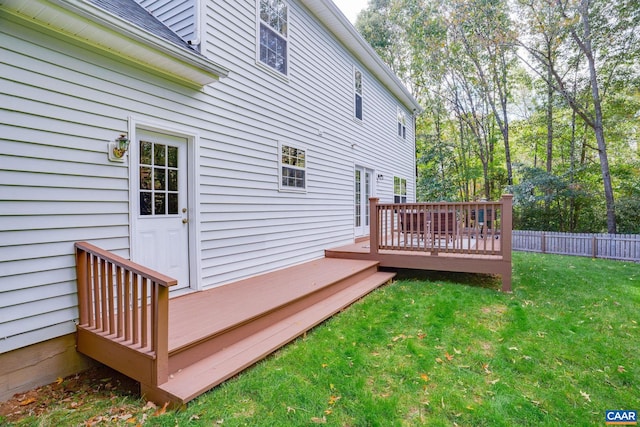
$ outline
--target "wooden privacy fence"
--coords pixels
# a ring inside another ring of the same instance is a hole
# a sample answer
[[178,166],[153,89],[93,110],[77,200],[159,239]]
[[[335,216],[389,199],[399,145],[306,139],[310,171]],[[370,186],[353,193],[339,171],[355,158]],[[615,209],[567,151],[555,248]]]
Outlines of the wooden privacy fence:
[[535,252],[566,255],[583,256],[587,257],[640,262],[640,235],[632,234],[612,234],[570,233],[535,231],[519,231],[513,230],[512,249],[518,251]]

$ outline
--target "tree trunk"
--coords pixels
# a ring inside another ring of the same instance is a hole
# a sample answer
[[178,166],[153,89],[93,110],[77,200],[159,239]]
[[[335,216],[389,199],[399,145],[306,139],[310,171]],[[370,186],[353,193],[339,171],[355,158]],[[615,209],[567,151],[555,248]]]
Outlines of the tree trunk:
[[[605,195],[607,214],[607,226],[608,232],[614,234],[617,232],[614,196],[612,186],[605,138],[604,133],[602,109],[594,57],[591,42],[591,34],[589,16],[589,0],[582,0],[580,10],[584,32],[584,41],[581,45],[588,62],[595,116],[593,126],[597,143],[603,181]],[[578,38],[574,32],[574,38]]]

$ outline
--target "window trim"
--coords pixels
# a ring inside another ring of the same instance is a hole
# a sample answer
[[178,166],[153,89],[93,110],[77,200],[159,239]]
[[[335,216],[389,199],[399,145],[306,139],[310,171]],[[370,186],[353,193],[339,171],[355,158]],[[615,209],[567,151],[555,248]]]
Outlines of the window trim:
[[[278,188],[280,192],[307,193],[308,181],[308,156],[309,150],[304,146],[293,143],[279,141],[278,146]],[[283,147],[288,147],[304,151],[304,167],[300,167],[286,164],[282,162],[282,153]],[[304,187],[294,187],[283,185],[283,166],[295,170],[300,170],[304,171]]]
[[[394,203],[407,203],[407,179],[398,176],[394,176],[394,185],[393,189],[394,199]],[[398,194],[396,191],[397,187],[396,182],[399,184],[400,191]],[[404,189],[402,185],[404,181]]]
[[[256,29],[255,60],[257,65],[277,77],[285,81],[288,81],[290,68],[290,45],[289,34],[291,26],[291,10],[289,2],[286,0],[278,0],[286,5],[287,9],[287,33],[286,37],[281,34],[267,23],[262,21],[260,12],[261,0],[256,0]],[[261,60],[261,25],[263,24],[286,42],[285,54],[286,66],[286,74],[269,65]]]
[[[353,117],[355,121],[364,122],[364,74],[359,68],[354,65],[353,67],[352,80],[352,86]],[[358,93],[358,88],[357,81],[356,77],[359,72],[360,78],[360,93]],[[360,117],[357,116],[358,110],[358,95],[360,98]]]

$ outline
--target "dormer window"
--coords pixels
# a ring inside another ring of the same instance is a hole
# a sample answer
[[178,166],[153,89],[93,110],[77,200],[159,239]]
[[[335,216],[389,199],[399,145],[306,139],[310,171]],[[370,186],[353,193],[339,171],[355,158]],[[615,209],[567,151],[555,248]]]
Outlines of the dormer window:
[[284,75],[288,75],[288,4],[282,0],[259,0],[259,17],[260,21],[259,30],[259,61]]

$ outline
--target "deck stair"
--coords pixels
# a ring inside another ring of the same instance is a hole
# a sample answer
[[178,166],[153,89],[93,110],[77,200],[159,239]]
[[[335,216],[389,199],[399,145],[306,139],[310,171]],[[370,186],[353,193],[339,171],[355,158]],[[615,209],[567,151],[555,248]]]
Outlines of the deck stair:
[[393,278],[394,273],[378,272],[377,262],[321,259],[294,267],[223,286],[210,291],[186,295],[170,301],[169,317],[170,321],[169,330],[169,381],[158,386],[156,390],[143,389],[153,400],[185,403],[240,372],[346,307]]
[[[91,332],[94,328],[79,326],[78,350],[140,382],[142,396],[159,404],[170,402],[172,406],[180,406],[242,371],[392,279],[396,273],[379,272],[377,261],[321,258],[317,260],[239,281],[205,291],[192,293],[169,299],[168,310],[168,337],[157,339],[166,343],[167,353],[157,350],[157,356],[150,356],[151,352],[144,350],[139,358],[119,339],[108,339],[109,334]],[[141,368],[130,369],[133,364],[141,364]],[[151,360],[148,368],[143,364],[146,359]],[[149,376],[149,369],[157,373]]]

